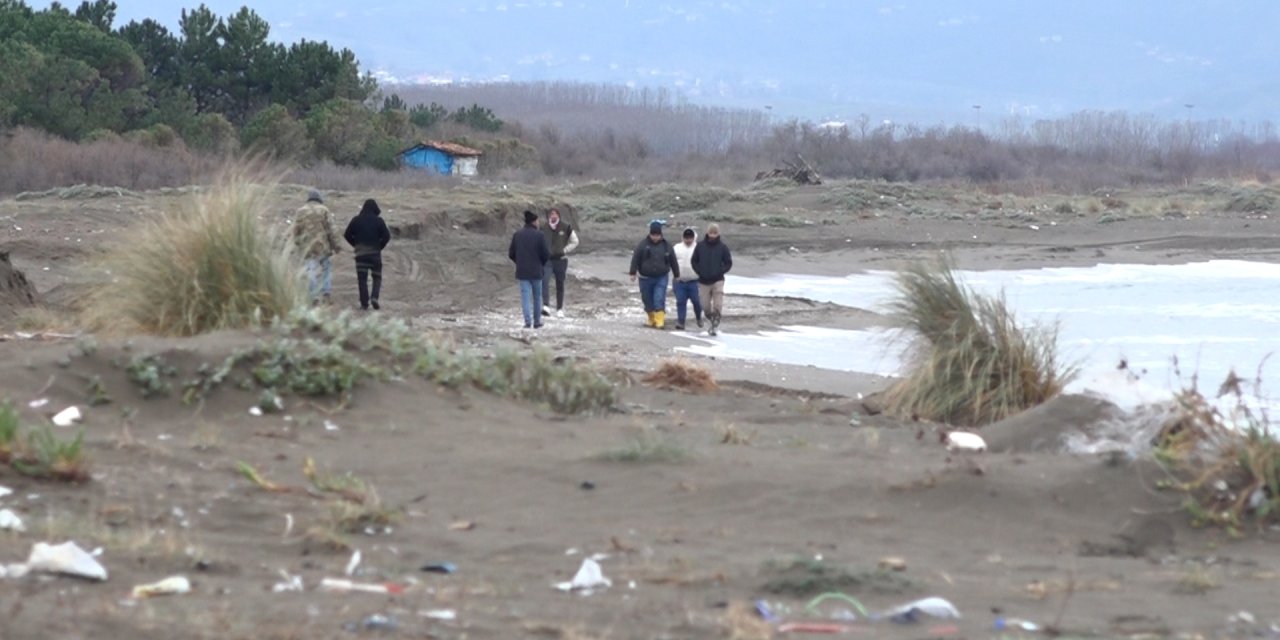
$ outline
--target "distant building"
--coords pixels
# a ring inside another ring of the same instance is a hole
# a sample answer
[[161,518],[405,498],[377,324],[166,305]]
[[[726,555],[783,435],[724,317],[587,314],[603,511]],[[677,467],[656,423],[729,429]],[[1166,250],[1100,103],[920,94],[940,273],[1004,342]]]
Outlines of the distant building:
[[431,171],[437,174],[468,177],[477,175],[478,161],[484,152],[457,144],[438,141],[425,141],[401,152],[400,159],[403,167]]

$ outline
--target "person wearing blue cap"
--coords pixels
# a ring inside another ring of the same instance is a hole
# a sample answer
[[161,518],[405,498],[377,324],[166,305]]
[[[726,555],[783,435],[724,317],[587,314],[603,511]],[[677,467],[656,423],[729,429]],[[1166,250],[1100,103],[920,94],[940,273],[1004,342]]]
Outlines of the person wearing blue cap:
[[655,220],[650,223],[648,236],[638,244],[633,253],[629,273],[632,280],[639,281],[641,300],[648,318],[646,325],[660,330],[665,328],[665,303],[669,275],[679,278],[680,267],[673,249],[663,236],[661,221]]

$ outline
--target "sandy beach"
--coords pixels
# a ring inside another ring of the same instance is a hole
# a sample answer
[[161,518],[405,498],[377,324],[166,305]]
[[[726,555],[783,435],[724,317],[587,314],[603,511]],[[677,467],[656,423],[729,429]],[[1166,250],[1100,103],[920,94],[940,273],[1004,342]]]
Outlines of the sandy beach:
[[[152,353],[187,375],[257,340],[253,332],[218,333],[188,340],[105,336],[25,338],[30,314],[11,290],[0,293],[0,393],[33,425],[65,406],[81,405],[93,480],[76,487],[0,474],[13,493],[0,501],[26,521],[26,532],[0,532],[0,564],[23,561],[34,542],[74,540],[86,549],[100,548],[111,578],[102,584],[46,575],[0,581],[4,638],[660,638],[784,638],[787,623],[840,624],[859,638],[1035,638],[1039,631],[997,629],[998,619],[1022,619],[1071,637],[1164,638],[1272,637],[1280,626],[1273,590],[1280,575],[1273,530],[1192,529],[1177,493],[1160,490],[1163,471],[1149,461],[1040,452],[950,454],[939,441],[941,426],[868,413],[861,399],[887,387],[887,378],[811,367],[678,355],[711,371],[720,389],[700,394],[655,389],[642,379],[691,340],[677,332],[648,330],[625,269],[650,216],[608,216],[606,203],[566,187],[510,193],[482,183],[461,194],[376,193],[396,236],[387,252],[382,314],[479,352],[540,349],[597,367],[617,383],[619,400],[609,413],[565,416],[531,403],[407,379],[358,387],[347,404],[287,397],[284,412],[255,418],[253,394],[225,387],[192,408],[174,394],[145,397],[119,363]],[[1275,212],[1232,212],[1207,192],[1119,194],[1134,205],[1126,211],[1089,211],[1095,196],[993,194],[940,187],[897,195],[893,205],[832,205],[851,192],[875,195],[883,184],[841,184],[783,190],[762,202],[743,198],[696,210],[655,212],[675,229],[718,220],[735,254],[734,275],[842,275],[895,268],[945,251],[964,269],[1013,269],[1117,263],[1170,264],[1222,258],[1280,263]],[[0,200],[0,251],[26,276],[52,321],[94,285],[96,252],[182,195],[146,193],[88,198],[37,197]],[[505,252],[520,210],[568,204],[583,240],[571,259],[566,316],[533,333],[520,328],[518,293]],[[262,491],[236,472],[243,460],[277,483],[300,486],[308,457],[324,468],[361,477],[400,513],[394,523],[353,537],[362,559],[351,577],[343,575],[353,553],[318,547],[303,535],[325,508],[312,494]],[[799,299],[740,296],[729,289],[723,330],[742,334],[795,325],[851,329],[895,326],[880,312]],[[869,620],[846,601],[808,602],[827,592],[843,592],[875,613],[930,595],[951,601],[963,617],[906,624]],[[593,553],[612,586],[586,594],[557,591]],[[315,587],[326,576],[407,586],[401,594],[325,593]],[[191,578],[190,595],[129,600],[131,587],[177,574]],[[355,307],[354,270],[346,253],[336,258],[335,297],[340,307]],[[1020,429],[1061,429],[1080,415],[1063,404]],[[327,201],[340,219],[350,215],[367,194],[335,193]],[[627,462],[617,451],[660,443],[671,454]],[[282,216],[302,202],[298,190],[284,188],[277,199]],[[283,575],[300,576],[305,590],[273,592]],[[1200,203],[1190,212],[1157,204],[1175,199]],[[759,602],[778,618],[768,623],[755,612]],[[112,400],[90,407],[90,388]],[[452,562],[452,574],[420,570]]]

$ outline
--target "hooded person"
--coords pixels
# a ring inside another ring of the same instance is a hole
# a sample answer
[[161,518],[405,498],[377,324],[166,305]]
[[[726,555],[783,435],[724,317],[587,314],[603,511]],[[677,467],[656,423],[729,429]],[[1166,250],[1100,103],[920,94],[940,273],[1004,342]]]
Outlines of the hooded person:
[[515,265],[515,276],[520,286],[522,311],[524,320],[524,327],[537,329],[542,327],[542,282],[545,268],[550,258],[550,251],[546,237],[538,229],[538,215],[527,209],[524,213],[524,227],[513,234],[509,248],[509,258]]
[[722,316],[725,275],[732,269],[732,256],[728,246],[721,237],[719,225],[713,223],[708,226],[706,234],[702,242],[698,243],[691,256],[691,266],[698,276],[699,294],[710,324],[709,335],[716,336]]
[[696,231],[692,228],[686,228],[682,234],[682,241],[673,246],[679,267],[679,276],[671,283],[677,306],[677,317],[676,330],[685,330],[688,305],[692,303],[697,327],[703,327],[703,312],[699,292],[698,277],[691,264],[692,254],[696,248],[697,238]]
[[680,274],[680,268],[672,247],[662,235],[663,222],[655,220],[650,223],[648,236],[639,243],[633,253],[629,271],[630,276],[633,281],[638,279],[642,303],[648,318],[646,325],[658,329],[665,329],[665,303],[668,279],[671,274],[678,278]]
[[578,236],[570,224],[562,221],[559,210],[553,207],[548,213],[546,225],[541,228],[548,242],[551,257],[545,266],[542,285],[543,314],[551,315],[550,302],[550,293],[551,283],[554,278],[556,294],[555,317],[564,318],[563,310],[568,261],[568,256],[579,244]]
[[339,252],[340,248],[334,229],[332,214],[323,203],[323,198],[318,190],[310,190],[306,203],[297,210],[290,230],[296,247],[304,259],[304,266],[308,279],[309,293],[312,304],[331,302],[332,276],[332,256]]
[[[345,239],[354,249],[360,305],[362,310],[368,310],[371,305],[374,310],[381,309],[379,300],[382,282],[382,272],[383,266],[381,254],[389,242],[391,236],[385,221],[380,217],[381,211],[375,200],[367,198],[358,214],[351,219],[343,235]],[[368,287],[370,276],[372,280],[372,291]]]

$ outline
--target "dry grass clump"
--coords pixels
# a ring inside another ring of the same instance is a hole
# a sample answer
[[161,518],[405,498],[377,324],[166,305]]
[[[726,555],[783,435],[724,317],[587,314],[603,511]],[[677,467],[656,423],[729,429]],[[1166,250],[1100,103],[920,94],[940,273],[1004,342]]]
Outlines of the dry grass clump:
[[253,326],[287,314],[303,300],[300,267],[281,234],[264,223],[272,211],[269,196],[274,184],[253,182],[242,172],[228,172],[213,187],[193,195],[183,207],[166,212],[130,233],[128,242],[114,250],[105,261],[111,280],[92,294],[87,312],[89,322],[103,328],[167,335],[188,336],[217,330]]
[[1185,492],[1187,498],[1184,504],[1196,525],[1214,524],[1234,531],[1249,518],[1261,525],[1280,522],[1280,442],[1273,432],[1265,411],[1257,412],[1249,407],[1241,387],[1244,381],[1232,372],[1219,389],[1218,398],[1234,398],[1236,406],[1226,415],[1203,395],[1194,384],[1177,395],[1177,410],[1155,439],[1155,455],[1175,479],[1166,485]]
[[708,393],[720,389],[709,371],[704,367],[682,360],[666,360],[653,372],[645,376],[642,380],[661,389],[684,391],[694,393]]
[[1056,397],[1076,373],[1076,368],[1058,361],[1056,328],[1020,326],[1002,296],[988,297],[975,293],[957,280],[950,262],[944,260],[935,264],[917,263],[900,272],[897,278],[898,297],[893,306],[906,325],[926,341],[924,349],[917,354],[911,372],[886,392],[887,407],[893,413],[959,425],[971,426],[992,423]]

